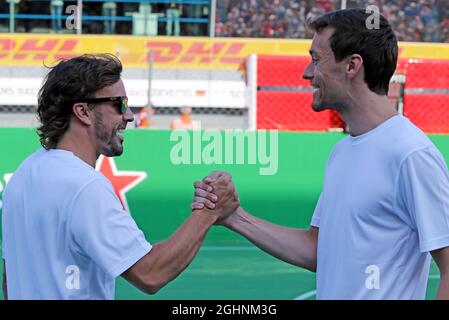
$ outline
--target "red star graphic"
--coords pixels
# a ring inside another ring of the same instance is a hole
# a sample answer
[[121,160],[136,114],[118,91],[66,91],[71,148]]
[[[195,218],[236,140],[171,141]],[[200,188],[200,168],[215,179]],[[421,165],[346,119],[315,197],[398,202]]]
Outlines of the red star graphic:
[[125,194],[126,192],[134,187],[147,177],[146,172],[132,171],[118,171],[114,159],[112,158],[105,157],[101,155],[98,160],[96,166],[96,170],[100,171],[111,183],[117,196],[122,204],[123,208],[127,211],[130,212]]

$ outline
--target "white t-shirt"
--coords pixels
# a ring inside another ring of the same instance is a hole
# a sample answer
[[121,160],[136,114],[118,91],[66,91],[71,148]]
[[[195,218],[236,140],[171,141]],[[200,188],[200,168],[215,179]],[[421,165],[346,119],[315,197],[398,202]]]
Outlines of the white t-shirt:
[[425,299],[430,260],[429,251],[449,246],[449,173],[443,157],[426,135],[403,116],[397,115],[365,134],[356,137],[348,136],[336,145],[328,161],[325,173],[324,187],[310,224],[319,228],[317,272],[317,299]]
[[3,195],[4,204],[2,221],[3,237],[3,257],[6,263],[8,298],[13,299],[114,299],[115,289],[115,279],[151,250],[151,245],[147,242],[130,214],[124,211],[109,181],[100,173],[70,152],[56,149],[49,150],[41,149],[24,160],[7,185]]

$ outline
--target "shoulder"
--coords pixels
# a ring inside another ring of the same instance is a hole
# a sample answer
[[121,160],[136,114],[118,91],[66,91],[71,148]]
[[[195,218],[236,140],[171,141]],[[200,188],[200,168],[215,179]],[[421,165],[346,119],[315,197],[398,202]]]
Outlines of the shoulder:
[[16,170],[16,172],[25,168],[31,165],[36,161],[44,156],[47,150],[43,148],[40,148],[34,152],[23,160],[22,162]]
[[29,173],[32,168],[37,160],[42,157],[46,150],[43,148],[41,148],[36,151],[23,160],[22,162],[13,173],[6,186],[7,186],[5,192],[9,189],[12,189],[15,184],[21,184],[24,180],[28,180],[29,178]]
[[332,161],[336,154],[337,155],[349,142],[349,136],[347,136],[337,142],[332,149],[328,158],[328,163]]
[[47,150],[42,148],[31,155],[23,162],[13,174],[9,184],[28,185],[32,189],[40,188],[45,185],[47,189],[51,187],[55,192],[59,189],[64,190],[65,195],[75,194],[87,184],[97,180],[106,185],[108,181],[102,174],[70,152],[62,150]]
[[[435,146],[431,145],[417,148],[412,150],[407,154],[403,158],[401,165],[402,168],[406,167],[410,169],[419,168],[419,170],[425,172],[429,172],[437,168],[445,172],[447,171],[447,166],[443,156],[439,150]],[[438,177],[433,177],[434,179]]]
[[391,144],[405,153],[412,152],[416,150],[434,147],[433,143],[431,141],[426,134],[408,119],[405,117],[401,117],[396,126],[392,128],[391,140]]
[[[116,210],[122,211],[123,207],[121,206],[120,201],[117,197],[111,184],[105,177],[98,176],[85,182],[77,188],[76,192],[74,192],[72,197],[66,208],[67,212],[69,212],[69,217],[73,216],[74,211],[78,217],[82,217],[85,221],[101,217]],[[90,214],[95,211],[95,215]]]
[[400,166],[410,157],[422,154],[439,153],[438,149],[436,147],[426,134],[408,119],[403,116],[397,116],[394,122],[382,132],[374,142],[376,149],[388,163],[393,162],[395,167]]

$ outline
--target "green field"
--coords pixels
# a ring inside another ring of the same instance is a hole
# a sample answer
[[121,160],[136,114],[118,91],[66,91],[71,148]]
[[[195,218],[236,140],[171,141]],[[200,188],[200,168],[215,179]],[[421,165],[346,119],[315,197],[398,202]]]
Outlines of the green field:
[[[287,226],[303,228],[307,227],[321,189],[325,163],[332,146],[344,136],[338,133],[279,133],[279,153],[277,174],[270,176],[259,175],[260,164],[209,165],[201,164],[176,166],[172,163],[169,156],[174,144],[170,139],[170,131],[131,130],[126,133],[125,154],[115,160],[118,170],[144,171],[148,175],[144,181],[126,194],[131,213],[149,241],[155,243],[167,238],[189,216],[189,205],[192,198],[192,182],[203,177],[213,170],[229,170],[232,174],[243,206],[255,215]],[[254,247],[241,237],[222,227],[214,227],[208,235],[204,245],[196,258],[184,273],[154,296],[148,296],[140,292],[122,279],[118,279],[116,299],[293,299],[297,298],[314,299],[315,274],[275,259]],[[4,146],[0,168],[0,183],[5,184],[4,175],[13,172],[24,158],[39,147],[36,134],[30,129],[11,129],[1,128],[0,133],[0,144]],[[433,135],[432,139],[449,162],[449,136]],[[438,270],[432,264],[427,298],[434,298],[438,281]]]
[[[126,300],[130,299],[169,300],[238,300],[242,299],[269,300],[283,300],[300,299],[311,300],[315,299],[315,274],[306,270],[293,266],[273,258],[252,246],[212,246],[206,245],[200,251],[188,269],[156,294],[151,296],[143,293],[134,287],[122,278],[117,279],[116,288],[116,299]],[[427,299],[434,299],[438,285],[439,274],[435,264],[432,263],[428,286]]]

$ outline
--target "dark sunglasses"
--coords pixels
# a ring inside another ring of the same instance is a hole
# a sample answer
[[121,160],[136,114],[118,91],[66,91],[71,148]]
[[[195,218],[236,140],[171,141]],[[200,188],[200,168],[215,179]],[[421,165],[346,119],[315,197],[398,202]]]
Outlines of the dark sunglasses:
[[115,97],[104,97],[96,98],[82,99],[84,100],[78,102],[82,102],[91,103],[95,104],[103,102],[111,102],[115,104],[113,105],[117,105],[117,102],[120,102],[120,111],[123,115],[125,113],[128,107],[128,98],[125,96],[119,96]]

